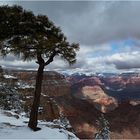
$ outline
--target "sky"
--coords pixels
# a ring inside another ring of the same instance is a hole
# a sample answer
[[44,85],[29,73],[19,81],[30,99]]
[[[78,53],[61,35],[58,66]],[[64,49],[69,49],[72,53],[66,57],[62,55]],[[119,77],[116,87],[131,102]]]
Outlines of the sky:
[[[31,10],[36,14],[43,14],[48,16],[50,20],[54,22],[56,26],[59,26],[67,37],[70,42],[75,42],[80,44],[80,50],[77,54],[77,63],[71,66],[70,66],[65,62],[58,58],[55,58],[55,61],[50,64],[45,70],[56,70],[56,71],[73,73],[74,72],[92,73],[99,72],[130,72],[134,71],[139,72],[140,70],[140,7],[140,1],[77,1],[9,1],[2,2],[1,0],[0,5],[6,4],[11,5],[15,4],[20,5],[27,10]],[[28,62],[24,62],[18,58],[10,55],[6,58],[0,58],[0,64],[4,67],[23,69],[37,69],[38,65],[34,61]]]

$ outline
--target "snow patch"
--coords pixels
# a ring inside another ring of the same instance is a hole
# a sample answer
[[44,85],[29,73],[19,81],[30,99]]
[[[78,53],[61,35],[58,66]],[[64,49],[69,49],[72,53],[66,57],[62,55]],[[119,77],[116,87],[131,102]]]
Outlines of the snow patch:
[[4,78],[9,79],[16,79],[18,78],[10,75],[4,75],[3,74]]
[[[64,140],[62,139],[68,140],[70,139],[75,140],[79,140],[74,134],[64,129],[60,128],[52,128],[48,127],[49,123],[50,122],[41,122],[40,120],[38,126],[42,129],[39,131],[35,132],[30,129],[27,127],[27,123],[29,119],[25,117],[18,115],[20,117],[18,119],[14,117],[13,118],[14,115],[17,115],[17,114],[10,111],[8,111],[0,110],[0,139],[27,139],[25,140],[34,139],[39,140],[48,139],[46,140],[53,139],[59,139]],[[10,116],[6,116],[5,112],[11,113],[13,115],[13,116]]]

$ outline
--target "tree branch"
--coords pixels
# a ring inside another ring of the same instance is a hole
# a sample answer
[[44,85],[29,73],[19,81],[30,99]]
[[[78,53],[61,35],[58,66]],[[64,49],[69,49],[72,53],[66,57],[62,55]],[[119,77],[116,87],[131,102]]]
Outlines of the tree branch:
[[59,51],[55,51],[55,49],[52,54],[49,58],[45,63],[44,66],[45,66],[51,63],[56,55],[60,52]]

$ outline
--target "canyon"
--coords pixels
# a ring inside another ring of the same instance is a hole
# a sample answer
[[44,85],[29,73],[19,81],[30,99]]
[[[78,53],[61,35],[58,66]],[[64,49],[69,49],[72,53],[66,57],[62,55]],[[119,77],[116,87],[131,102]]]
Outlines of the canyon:
[[[139,128],[140,120],[140,74],[138,73],[133,73],[111,74],[97,74],[87,75],[83,74],[63,75],[57,72],[49,71],[45,71],[44,74],[44,78],[42,88],[41,102],[40,108],[39,119],[54,120],[52,119],[58,118],[61,112],[68,118],[73,128],[73,130],[78,137],[82,139],[93,138],[95,133],[98,131],[96,121],[102,113],[103,113],[110,124],[110,130],[111,132],[110,137],[116,139],[135,139],[140,138],[140,126]],[[33,97],[33,88],[35,84],[36,71],[24,71],[12,70],[5,73],[16,77],[26,83],[24,88],[19,89],[25,95],[26,105],[26,110],[29,110],[30,108]]]

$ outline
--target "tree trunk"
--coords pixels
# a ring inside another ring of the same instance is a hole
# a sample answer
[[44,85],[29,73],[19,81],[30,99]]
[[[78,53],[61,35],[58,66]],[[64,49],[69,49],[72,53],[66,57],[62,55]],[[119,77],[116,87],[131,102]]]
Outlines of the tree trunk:
[[42,65],[40,64],[37,72],[36,81],[35,90],[33,104],[31,110],[30,117],[29,121],[28,126],[29,127],[33,130],[36,131],[41,129],[37,127],[38,110],[40,102],[41,90],[42,83],[43,77],[44,65]]

